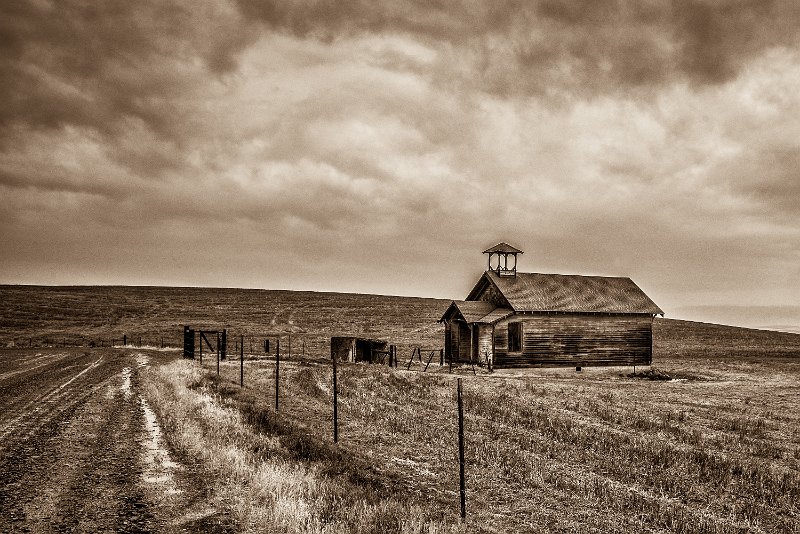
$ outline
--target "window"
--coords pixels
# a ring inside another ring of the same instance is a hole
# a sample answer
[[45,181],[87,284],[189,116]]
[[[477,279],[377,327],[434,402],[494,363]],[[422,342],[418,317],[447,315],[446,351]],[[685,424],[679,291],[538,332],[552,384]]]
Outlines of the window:
[[508,352],[520,352],[522,345],[522,322],[510,322],[508,325]]

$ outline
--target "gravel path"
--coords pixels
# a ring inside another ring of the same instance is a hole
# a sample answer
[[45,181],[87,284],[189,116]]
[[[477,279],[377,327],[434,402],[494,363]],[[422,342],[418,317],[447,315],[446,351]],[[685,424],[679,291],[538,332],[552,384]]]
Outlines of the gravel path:
[[49,350],[42,351],[13,350],[0,352],[0,532],[227,532],[236,530],[226,513],[213,505],[212,492],[204,483],[203,474],[177,462],[170,453],[153,412],[140,394],[139,373],[142,368],[175,358],[175,353],[121,349]]

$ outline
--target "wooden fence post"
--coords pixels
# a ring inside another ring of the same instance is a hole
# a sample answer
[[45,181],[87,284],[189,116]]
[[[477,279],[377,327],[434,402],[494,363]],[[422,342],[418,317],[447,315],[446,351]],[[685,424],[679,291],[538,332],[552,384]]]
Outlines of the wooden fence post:
[[216,347],[217,363],[217,376],[219,376],[220,372],[220,340],[219,333],[217,333]]
[[338,443],[338,404],[337,381],[337,359],[334,354],[333,361],[333,365],[332,369],[333,371],[333,435],[334,443]]
[[125,333],[123,336],[123,346],[127,346],[127,336]]
[[240,387],[243,387],[243,356],[244,352],[243,345],[243,336],[241,336],[240,353]]
[[457,378],[457,397],[458,419],[459,474],[460,490],[460,514],[463,520],[466,516],[466,500],[465,477],[465,464],[464,441],[463,405],[462,400],[462,378]]

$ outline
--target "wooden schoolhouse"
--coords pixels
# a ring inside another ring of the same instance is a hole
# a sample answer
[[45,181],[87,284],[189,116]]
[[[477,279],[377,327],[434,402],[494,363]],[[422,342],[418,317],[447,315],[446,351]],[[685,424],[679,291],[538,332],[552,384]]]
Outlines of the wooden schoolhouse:
[[484,362],[492,368],[582,366],[615,366],[650,365],[652,360],[652,326],[655,316],[665,314],[629,277],[617,277],[527,273],[517,271],[517,257],[522,251],[505,243],[500,243],[484,251],[488,256],[488,267],[464,301],[452,301],[440,319],[445,325],[445,358],[454,362]]

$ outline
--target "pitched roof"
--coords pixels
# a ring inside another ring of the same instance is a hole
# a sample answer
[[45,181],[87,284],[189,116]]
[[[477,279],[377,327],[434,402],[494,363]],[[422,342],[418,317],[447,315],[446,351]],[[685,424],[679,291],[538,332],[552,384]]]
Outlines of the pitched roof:
[[490,302],[482,301],[452,301],[451,305],[445,313],[446,315],[454,305],[455,307],[464,319],[468,322],[475,322],[495,309],[495,305]]
[[443,321],[448,315],[451,309],[455,308],[467,323],[492,323],[514,313],[511,308],[498,308],[493,303],[485,301],[452,301],[440,320]]
[[500,320],[513,314],[515,311],[509,308],[498,307],[493,310],[475,322],[480,323],[490,324]]
[[487,283],[494,285],[502,294],[515,312],[544,311],[602,313],[633,313],[662,314],[664,313],[630,278],[530,273],[517,273],[515,277],[502,277],[491,271],[486,271],[466,300],[476,299]]
[[491,253],[517,253],[521,254],[524,252],[512,246],[511,246],[504,242],[502,242],[488,249],[483,252],[484,254]]

